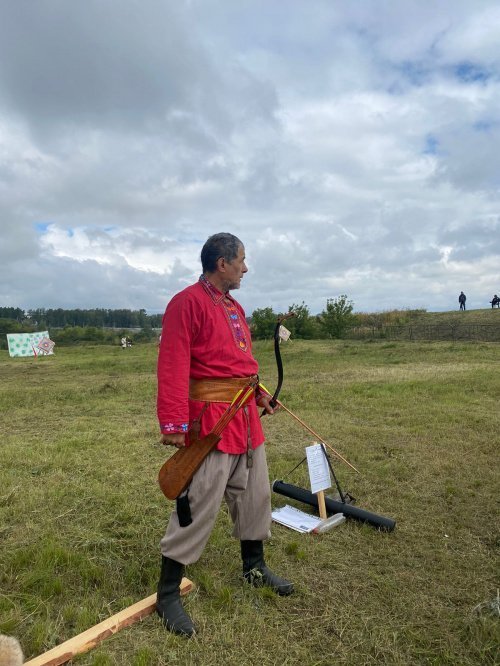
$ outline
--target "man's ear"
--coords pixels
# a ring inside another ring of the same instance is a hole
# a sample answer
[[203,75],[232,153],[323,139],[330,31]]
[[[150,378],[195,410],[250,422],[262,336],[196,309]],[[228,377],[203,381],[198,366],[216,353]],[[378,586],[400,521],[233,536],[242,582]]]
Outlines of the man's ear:
[[222,272],[225,272],[225,261],[224,257],[219,257],[216,262],[218,270]]

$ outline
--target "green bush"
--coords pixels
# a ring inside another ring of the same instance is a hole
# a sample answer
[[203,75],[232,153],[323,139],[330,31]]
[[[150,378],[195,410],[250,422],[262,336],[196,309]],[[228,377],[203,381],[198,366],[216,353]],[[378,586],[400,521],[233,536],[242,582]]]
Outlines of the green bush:
[[339,297],[327,300],[326,309],[321,313],[320,318],[321,325],[326,336],[332,338],[339,339],[343,337],[347,329],[351,327],[355,321],[355,317],[352,313],[353,309],[353,302],[347,299],[347,295],[340,295]]

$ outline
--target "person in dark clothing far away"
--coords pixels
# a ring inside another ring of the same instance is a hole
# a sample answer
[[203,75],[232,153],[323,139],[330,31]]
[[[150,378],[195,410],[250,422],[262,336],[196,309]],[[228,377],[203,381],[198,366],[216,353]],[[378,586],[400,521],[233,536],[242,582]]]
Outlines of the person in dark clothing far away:
[[460,306],[460,310],[464,310],[465,312],[466,306],[465,307],[466,300],[466,296],[462,290],[461,292],[458,299]]
[[500,308],[500,298],[499,296],[495,294],[491,302],[492,309],[493,308],[494,308],[496,304],[497,308]]

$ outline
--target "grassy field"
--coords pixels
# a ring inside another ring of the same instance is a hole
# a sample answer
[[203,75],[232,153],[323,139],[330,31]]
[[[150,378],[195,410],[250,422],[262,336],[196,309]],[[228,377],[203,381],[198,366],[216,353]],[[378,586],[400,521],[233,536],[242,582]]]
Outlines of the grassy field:
[[[321,536],[301,535],[276,525],[266,553],[271,568],[295,581],[296,593],[288,599],[241,585],[238,543],[231,539],[228,512],[223,508],[204,555],[187,573],[198,588],[184,600],[201,633],[191,641],[168,634],[153,615],[109,639],[73,663],[97,666],[130,666],[258,664],[345,665],[383,664],[486,665],[500,664],[498,462],[500,423],[500,344],[293,341],[282,346],[286,374],[281,400],[363,472],[359,476],[341,463],[334,465],[343,489],[355,496],[359,507],[396,519],[397,529],[388,535],[351,520]],[[36,359],[11,359],[0,351],[1,468],[0,473],[0,631],[18,636],[27,657],[37,655],[154,592],[159,570],[158,545],[171,507],[158,490],[156,475],[167,454],[159,444],[155,411],[155,345],[138,345],[126,350],[110,347],[77,347],[57,349],[56,356]],[[308,483],[305,465],[287,476],[313,439],[283,412],[265,420],[270,475],[306,488]],[[276,376],[271,342],[255,344],[264,383],[272,389]],[[274,494],[274,507],[293,502]]]

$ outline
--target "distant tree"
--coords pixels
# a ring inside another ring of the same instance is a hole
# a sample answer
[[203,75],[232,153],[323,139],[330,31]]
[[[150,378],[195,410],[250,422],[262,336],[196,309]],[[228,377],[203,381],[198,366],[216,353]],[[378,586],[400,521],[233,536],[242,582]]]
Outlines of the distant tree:
[[277,316],[273,311],[271,307],[266,307],[268,308],[257,309],[252,313],[251,322],[252,337],[255,339],[265,339],[272,338],[276,324]]
[[295,317],[288,319],[283,323],[285,327],[290,330],[292,337],[300,339],[310,339],[318,337],[318,327],[315,317],[311,316],[307,305],[303,301],[301,305],[293,304],[288,308],[288,312],[295,312]]
[[57,329],[50,332],[50,336],[53,341],[58,345],[64,345],[73,344],[80,341],[84,339],[84,329],[81,327],[67,326],[62,329]]
[[9,307],[0,307],[0,319],[8,319],[15,320],[19,322],[23,321],[26,315],[23,310],[19,308]]
[[6,335],[14,333],[24,333],[33,332],[34,328],[29,322],[23,321],[21,322],[14,319],[4,318],[0,318],[0,349],[8,349],[8,344]]
[[134,343],[137,342],[150,342],[154,338],[155,340],[157,336],[153,332],[151,326],[145,325],[141,330],[134,333],[128,336],[132,338]]
[[150,328],[151,326],[148,320],[147,314],[145,309],[140,309],[138,315],[138,324],[141,328],[145,328],[146,326]]
[[162,324],[163,314],[155,314],[153,315],[149,315],[148,318],[150,322],[151,327],[154,328],[161,328]]
[[111,328],[141,328],[145,330],[153,328],[161,328],[163,314],[158,314],[149,316],[145,309],[135,310],[120,309],[116,310],[99,308],[89,309],[36,308],[25,311],[19,308],[0,307],[0,318],[8,319],[14,321],[25,322],[41,328],[53,328],[78,327],[83,328],[88,327]]
[[328,337],[335,338],[342,338],[346,330],[355,323],[355,317],[352,313],[353,309],[353,302],[347,299],[347,295],[340,295],[339,297],[327,300],[326,309],[321,313],[320,318],[321,326]]

